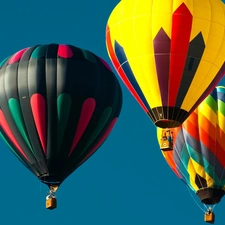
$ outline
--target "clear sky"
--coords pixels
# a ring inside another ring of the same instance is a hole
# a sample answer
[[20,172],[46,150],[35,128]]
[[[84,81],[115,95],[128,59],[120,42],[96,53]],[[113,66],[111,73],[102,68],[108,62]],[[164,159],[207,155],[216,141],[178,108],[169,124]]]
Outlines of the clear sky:
[[[0,144],[0,168],[1,174],[0,199],[0,225],[46,225],[50,224],[59,225],[134,225],[171,224],[175,225],[204,224],[203,218],[204,214],[195,202],[186,187],[172,172],[164,160],[158,146],[154,126],[124,86],[121,84],[123,91],[123,108],[119,119],[111,134],[107,140],[97,152],[68,178],[57,191],[58,206],[56,210],[50,211],[45,209],[45,199],[48,188],[43,184],[24,167],[9,150],[1,140]],[[55,43],[62,43],[75,45],[91,51],[103,58],[110,64],[105,45],[105,27],[110,13],[119,1],[115,0],[53,0],[41,0],[37,1],[29,0],[14,0],[10,1],[1,1],[1,17],[0,61],[22,48],[38,44]],[[224,223],[225,198],[215,209],[217,225]],[[225,86],[225,79],[220,84]]]

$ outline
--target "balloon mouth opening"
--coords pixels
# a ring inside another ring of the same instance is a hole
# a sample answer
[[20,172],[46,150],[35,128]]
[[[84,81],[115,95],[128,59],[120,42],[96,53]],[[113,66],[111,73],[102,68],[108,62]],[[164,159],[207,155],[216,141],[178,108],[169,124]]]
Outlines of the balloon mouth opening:
[[48,185],[60,185],[61,181],[60,181],[53,175],[44,174],[44,175],[38,177],[41,182]]
[[157,107],[150,109],[147,113],[148,115],[155,125],[156,126],[162,128],[172,128],[181,126],[181,125],[188,117],[190,113],[190,112],[180,108],[169,106],[159,106],[161,107]]
[[220,189],[214,188],[203,188],[199,190],[196,193],[200,199],[203,204],[210,205],[216,204],[220,202],[222,198],[225,194],[225,191]]
[[160,120],[159,120],[155,122],[155,126],[162,128],[172,128],[181,126],[182,123],[178,122],[180,121],[170,120],[162,119]]

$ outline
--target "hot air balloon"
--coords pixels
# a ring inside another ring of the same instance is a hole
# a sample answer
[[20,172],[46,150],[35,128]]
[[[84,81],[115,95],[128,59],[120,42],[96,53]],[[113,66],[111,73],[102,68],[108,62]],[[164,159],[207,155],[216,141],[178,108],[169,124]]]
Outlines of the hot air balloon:
[[[177,175],[181,179],[185,182],[190,189],[195,192],[202,202],[207,205],[214,205],[220,202],[225,193],[225,86],[218,86],[213,91],[197,108],[180,127],[170,129],[173,134],[173,150],[162,151],[165,159],[171,168]],[[213,213],[209,210],[205,215],[205,222],[213,222]],[[158,127],[157,131],[159,144],[161,142],[161,135],[162,129]]]
[[53,44],[47,45],[39,45],[23,49],[9,57],[1,63],[0,76],[0,111],[1,135],[12,151],[17,157],[40,181],[49,186],[50,190],[49,194],[46,199],[46,208],[52,209],[56,207],[56,203],[55,192],[62,182],[97,150],[107,138],[116,122],[120,113],[122,104],[122,92],[118,81],[108,65],[105,61],[89,51],[71,45]]
[[166,128],[177,127],[181,125],[190,114],[215,87],[222,77],[225,71],[225,10],[224,3],[220,0],[199,0],[195,1],[183,0],[122,0],[114,9],[109,17],[106,29],[106,44],[109,56],[117,72],[129,90],[153,122],[157,127]]

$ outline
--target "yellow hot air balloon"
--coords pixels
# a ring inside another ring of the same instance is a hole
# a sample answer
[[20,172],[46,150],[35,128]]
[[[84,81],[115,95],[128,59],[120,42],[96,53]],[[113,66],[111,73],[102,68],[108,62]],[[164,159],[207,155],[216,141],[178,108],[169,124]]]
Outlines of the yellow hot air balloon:
[[222,77],[225,71],[225,8],[224,3],[220,0],[122,0],[114,9],[109,18],[106,30],[106,43],[109,56],[116,70],[123,81],[133,95],[157,127],[167,128],[180,126],[190,114],[214,88]]

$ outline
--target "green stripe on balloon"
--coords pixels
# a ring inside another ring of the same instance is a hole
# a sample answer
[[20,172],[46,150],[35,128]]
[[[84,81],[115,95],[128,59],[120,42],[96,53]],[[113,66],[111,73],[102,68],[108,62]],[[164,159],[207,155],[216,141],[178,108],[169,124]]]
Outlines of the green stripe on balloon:
[[218,111],[223,114],[224,117],[225,115],[225,103],[223,101],[219,100],[218,101]]
[[101,115],[101,116],[95,128],[92,133],[83,150],[80,155],[81,156],[86,150],[94,141],[103,129],[108,121],[112,112],[112,107],[108,107],[106,108],[105,108]]
[[58,127],[57,144],[57,148],[59,151],[63,137],[68,121],[71,108],[72,102],[70,95],[63,93],[57,99],[57,104],[58,122]]
[[15,154],[20,161],[27,167],[23,160],[22,161],[22,157],[21,159],[20,157],[11,146],[2,134],[0,131],[0,136],[9,148],[13,153],[14,154]]
[[41,45],[43,46],[39,46],[32,52],[31,57],[34,58],[40,58],[45,56],[46,52],[47,45]]
[[[182,147],[180,160],[184,166],[186,170],[188,167],[188,165],[190,157],[188,150],[188,146],[186,144],[185,142]],[[181,130],[180,132],[182,132]]]
[[26,143],[32,152],[34,154],[33,150],[29,141],[25,127],[24,121],[23,120],[22,113],[21,111],[19,102],[15,99],[11,98],[8,103],[10,111],[15,123],[16,123],[17,127],[19,130]]
[[[199,154],[199,153],[189,146],[188,148],[190,157],[192,157],[190,158],[196,162],[196,163],[204,168],[206,174],[207,174],[212,178],[213,178],[215,183],[218,184],[220,183],[220,177],[219,179],[217,175],[216,177],[215,171],[215,167],[208,162],[205,158],[203,154]],[[193,166],[194,168],[194,165]]]
[[0,67],[8,60],[11,56],[8,57],[4,59],[4,60],[0,62]]
[[215,101],[215,99],[210,95],[205,99],[205,102],[208,106],[209,104],[209,106],[216,114],[217,110],[217,101]]
[[[187,173],[188,169],[188,165],[190,158],[186,144],[183,144],[180,155],[178,156],[179,158],[179,171],[182,176],[188,181],[190,178],[190,176],[188,172]],[[182,132],[182,130],[179,131]]]
[[81,49],[82,52],[85,58],[89,61],[93,63],[97,63],[95,56],[90,52],[86,50]]
[[224,187],[225,185],[225,180],[218,180],[220,181],[214,184],[214,185],[218,187],[219,188]]

